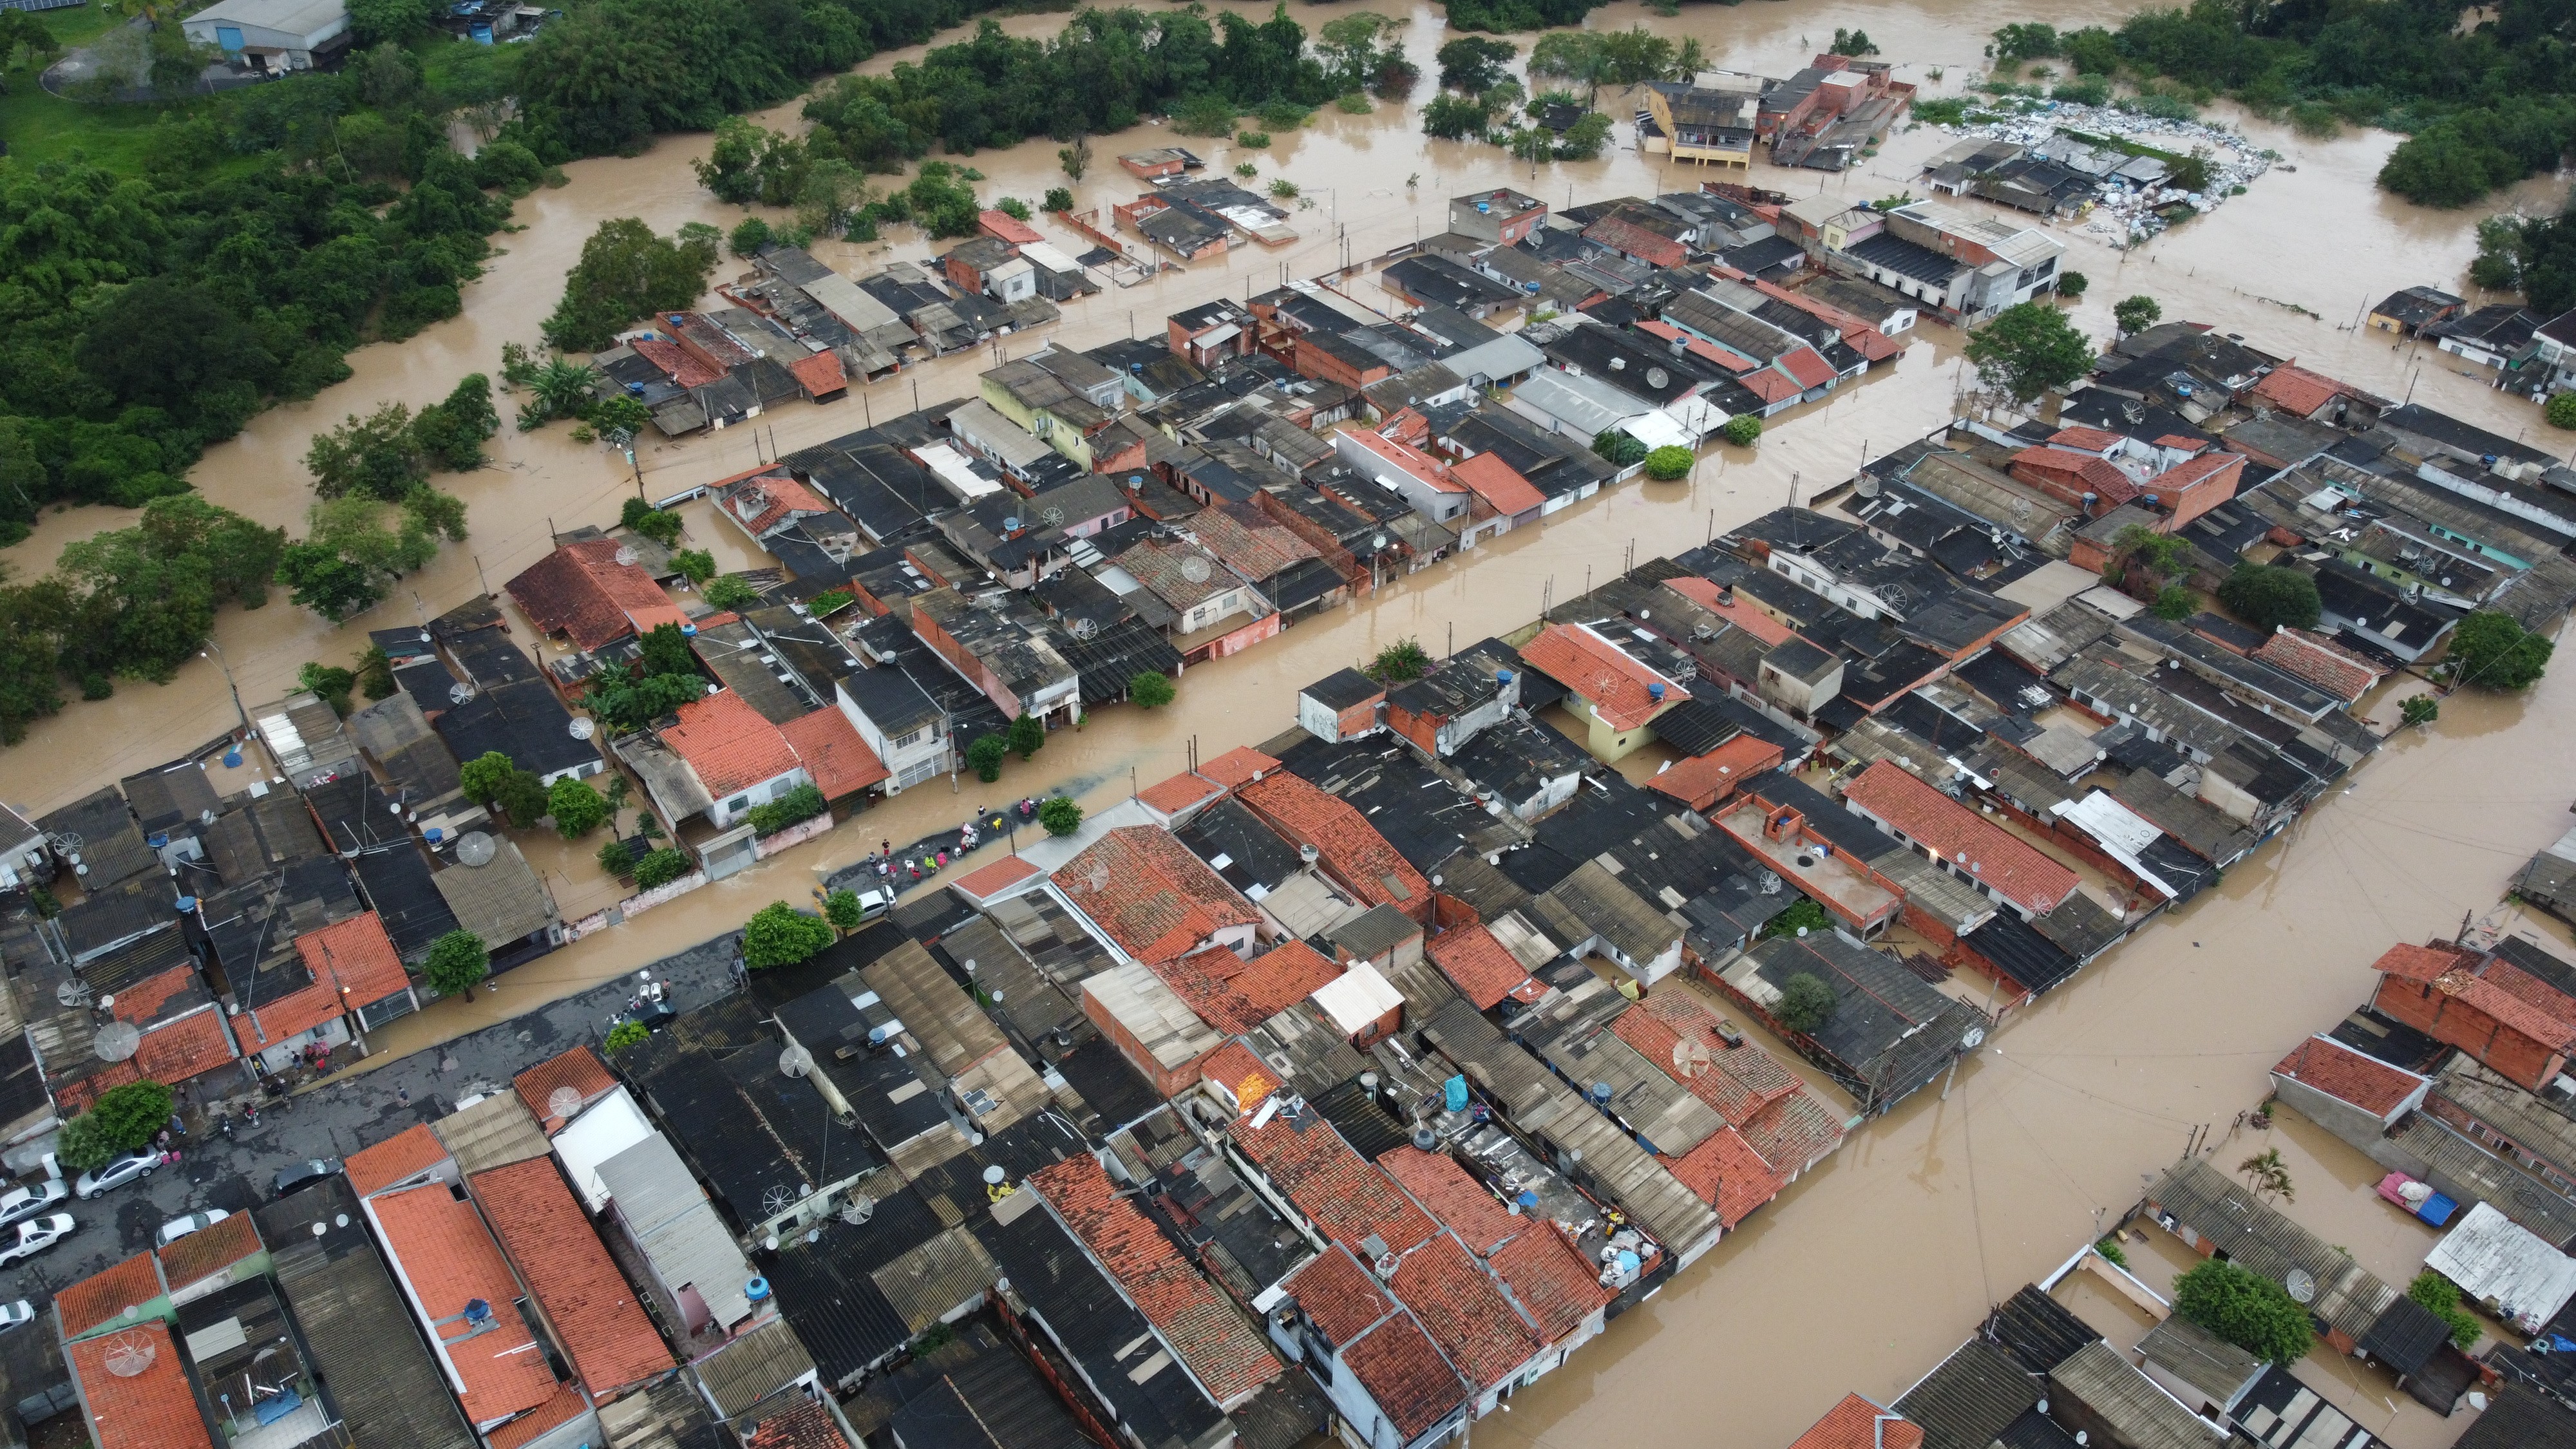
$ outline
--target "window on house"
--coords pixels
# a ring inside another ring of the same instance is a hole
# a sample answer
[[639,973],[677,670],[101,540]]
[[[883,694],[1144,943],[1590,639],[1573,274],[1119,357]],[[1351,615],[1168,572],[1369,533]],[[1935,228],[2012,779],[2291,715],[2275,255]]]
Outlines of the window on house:
[[914,745],[922,741],[927,733],[927,728],[917,728],[893,740],[892,744],[893,748],[902,748]]
[[747,808],[750,802],[750,797],[747,793],[742,795],[738,795],[727,801],[724,808],[727,813],[733,813],[741,811]]

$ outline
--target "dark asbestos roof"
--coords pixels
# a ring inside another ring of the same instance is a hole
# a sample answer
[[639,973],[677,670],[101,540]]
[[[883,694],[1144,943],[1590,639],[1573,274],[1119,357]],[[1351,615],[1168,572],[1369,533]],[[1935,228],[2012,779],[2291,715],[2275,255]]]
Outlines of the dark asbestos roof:
[[439,937],[459,928],[458,920],[437,888],[430,869],[415,847],[408,844],[360,855],[351,862],[370,907],[375,910],[405,963],[420,961]]
[[405,1303],[358,1217],[357,1202],[345,1179],[335,1176],[255,1210],[253,1217],[262,1240],[271,1246],[273,1273],[327,1396],[361,1442],[399,1443],[425,1449],[475,1449],[477,1441],[461,1418],[441,1372],[416,1334]]
[[1410,1142],[1409,1134],[1395,1116],[1353,1078],[1309,1099],[1313,1105],[1357,1153],[1371,1161]]
[[2083,963],[2011,910],[1999,910],[1961,940],[2035,996],[2069,978]]
[[825,1225],[818,1244],[792,1243],[762,1263],[762,1272],[771,1280],[784,1315],[811,1354],[826,1384],[840,1384],[903,1344],[910,1334],[904,1320],[873,1279],[873,1273],[945,1230],[938,1217],[918,1195],[881,1177],[853,1191],[879,1190],[869,1222],[854,1227],[835,1218]]
[[2455,1443],[2455,1449],[2576,1449],[2576,1412],[2527,1385],[2509,1382]]
[[1056,1069],[1108,1127],[1131,1123],[1165,1105],[1147,1080],[1134,1070],[1111,1042],[1101,1037],[1081,1044],[1055,1062]]
[[1148,1445],[1190,1444],[1222,1422],[1223,1416],[1186,1372],[1162,1351],[1148,1321],[1096,1267],[1080,1245],[1045,1208],[1023,1192],[973,1224],[974,1233],[1006,1275],[1014,1294],[1027,1302],[1121,1420],[1124,1427]]
[[949,1344],[920,1357],[875,1382],[844,1408],[853,1428],[879,1442],[900,1442],[908,1449],[1091,1449],[1091,1442],[1033,1368],[988,1325],[974,1321]]
[[1204,808],[1178,836],[1180,841],[1240,892],[1254,886],[1273,889],[1303,868],[1298,848],[1263,823],[1245,806],[1228,796]]
[[2027,1284],[1994,1310],[1986,1323],[1986,1334],[2012,1353],[2029,1372],[2044,1375],[2089,1342],[2102,1337],[2073,1312],[2034,1285]]
[[1924,1429],[1924,1449],[1987,1449],[2008,1425],[2035,1408],[2043,1396],[2043,1384],[2006,1351],[1980,1340],[1969,1340],[1898,1400],[1893,1407],[1909,1421]]

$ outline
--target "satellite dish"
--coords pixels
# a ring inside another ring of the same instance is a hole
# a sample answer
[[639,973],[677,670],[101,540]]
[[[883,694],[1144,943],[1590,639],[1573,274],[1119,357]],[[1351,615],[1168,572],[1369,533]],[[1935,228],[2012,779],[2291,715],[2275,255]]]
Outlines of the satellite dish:
[[102,1062],[116,1062],[128,1060],[134,1056],[139,1046],[141,1033],[139,1028],[128,1022],[112,1021],[98,1028],[93,1041],[93,1052]]
[[1007,1171],[1001,1166],[997,1164],[984,1167],[981,1179],[989,1186],[998,1186],[1007,1179]]
[[2316,1282],[2312,1274],[2303,1269],[2293,1268],[2286,1273],[2284,1287],[2294,1301],[2305,1304],[2313,1300],[2316,1288]]
[[1051,527],[1060,527],[1065,519],[1061,506],[1055,505],[1050,505],[1043,510],[1042,517],[1044,522]]
[[1209,580],[1213,572],[1212,564],[1204,557],[1192,556],[1182,560],[1181,569],[1183,577],[1193,583],[1203,583]]
[[474,696],[473,686],[462,682],[452,684],[448,693],[451,705],[461,706],[471,701]]
[[614,555],[616,563],[623,566],[634,566],[638,560],[638,555],[631,545],[621,544]]
[[1683,1079],[1694,1078],[1709,1068],[1713,1060],[1711,1052],[1705,1044],[1686,1038],[1676,1041],[1672,1054],[1675,1069]]
[[586,741],[592,738],[596,730],[595,721],[588,717],[574,717],[570,722],[568,727],[571,738]]
[[764,1216],[774,1218],[786,1212],[797,1199],[797,1195],[784,1185],[774,1185],[765,1189],[763,1196]]
[[812,1069],[814,1061],[811,1052],[800,1044],[792,1044],[783,1051],[779,1060],[779,1069],[784,1076],[793,1079],[805,1078]]
[[583,1097],[579,1089],[569,1085],[555,1087],[549,1096],[547,1105],[549,1116],[561,1119],[568,1119],[578,1114],[583,1106]]
[[137,1377],[150,1368],[157,1356],[157,1346],[150,1338],[139,1335],[121,1335],[108,1346],[102,1358],[102,1365],[111,1376],[129,1379]]
[[1961,1046],[1963,1050],[1976,1050],[1986,1038],[1986,1032],[1983,1026],[1971,1026],[1962,1037]]
[[1666,370],[1659,367],[1650,367],[1645,375],[1645,379],[1649,386],[1660,389],[1668,383],[1669,375]]
[[461,835],[456,848],[457,857],[462,866],[479,867],[489,863],[497,855],[497,846],[490,834],[480,831],[469,831]]
[[55,993],[59,1005],[69,1008],[86,1007],[91,1001],[91,988],[86,982],[76,978],[68,978],[57,984]]
[[57,853],[65,857],[76,858],[82,849],[85,842],[78,833],[70,831],[59,831],[48,834],[48,842]]
[[1076,639],[1088,641],[1098,634],[1098,626],[1095,620],[1082,616],[1072,621],[1070,631]]
[[847,1200],[839,1214],[843,1222],[854,1226],[863,1225],[872,1218],[876,1203],[874,1197],[864,1194],[854,1194]]

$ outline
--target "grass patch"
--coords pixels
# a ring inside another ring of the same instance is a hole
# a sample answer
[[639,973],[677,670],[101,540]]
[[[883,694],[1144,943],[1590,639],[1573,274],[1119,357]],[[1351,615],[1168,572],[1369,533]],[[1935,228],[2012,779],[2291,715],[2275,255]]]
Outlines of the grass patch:
[[[183,117],[213,105],[210,96],[172,105],[83,105],[49,94],[40,83],[43,64],[25,64],[6,72],[7,94],[0,94],[0,137],[8,142],[9,158],[30,166],[81,154],[97,165],[124,174],[143,174],[154,148],[154,131],[165,115]],[[118,17],[92,3],[69,9],[32,12],[62,46],[65,56],[123,22]]]

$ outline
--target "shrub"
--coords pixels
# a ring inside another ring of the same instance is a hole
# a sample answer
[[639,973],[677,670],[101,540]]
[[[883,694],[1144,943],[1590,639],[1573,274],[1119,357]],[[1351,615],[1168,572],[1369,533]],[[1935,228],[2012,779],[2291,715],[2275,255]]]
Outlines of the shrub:
[[710,580],[704,587],[703,594],[709,604],[720,610],[738,610],[756,606],[760,600],[759,592],[738,576],[727,575]]
[[1416,638],[1407,637],[1383,647],[1369,665],[1363,667],[1363,672],[1381,684],[1396,684],[1420,678],[1431,668],[1431,658]]
[[1373,108],[1365,93],[1354,91],[1338,97],[1335,103],[1337,108],[1347,114],[1362,115],[1369,114]]
[[1297,184],[1283,177],[1273,179],[1268,188],[1270,195],[1276,199],[1285,200],[1296,198],[1301,191]]
[[1720,428],[1720,435],[1727,443],[1746,447],[1753,446],[1762,434],[1762,423],[1760,418],[1751,414],[1743,414],[1731,418]]
[[1144,671],[1131,678],[1128,692],[1130,701],[1147,710],[1171,704],[1176,697],[1176,687],[1168,676],[1158,671]]
[[671,555],[673,567],[694,586],[703,586],[714,576],[715,566],[711,553],[705,550],[680,550]]
[[433,943],[424,966],[423,974],[429,985],[443,996],[460,996],[472,1000],[472,988],[490,975],[488,953],[482,940],[470,931],[459,929],[444,934]]
[[728,250],[737,258],[751,258],[772,241],[772,232],[766,221],[759,216],[748,216],[734,226],[728,236]]
[[1234,174],[1239,178],[1248,180],[1257,176],[1259,171],[1258,165],[1250,160],[1235,165]]
[[2411,727],[2427,726],[2438,719],[2440,710],[2439,699],[2429,694],[2408,696],[2401,704],[2401,725]]
[[2448,1326],[2451,1340],[2456,1347],[2466,1350],[2476,1343],[2482,1331],[2478,1320],[2464,1308],[2462,1291],[2437,1270],[2426,1269],[2413,1279],[2406,1290],[2406,1296],[2435,1315]]
[[2219,601],[2249,624],[2268,633],[2283,625],[2310,629],[2320,620],[2321,604],[2313,578],[2301,571],[2284,567],[2240,563],[2218,590]]
[[1938,99],[1913,101],[1910,108],[1911,119],[1923,123],[1954,126],[1965,125],[1967,118],[1967,102],[1961,98]]
[[626,841],[612,838],[599,848],[596,859],[603,873],[619,879],[632,878],[637,862],[633,851]]
[[851,605],[854,601],[853,595],[845,590],[836,589],[827,591],[813,599],[808,606],[812,616],[818,619],[828,618]]
[[[639,497],[624,500],[621,510],[621,525],[667,549],[675,544],[683,528],[683,521],[678,513],[654,508]],[[616,401],[632,401],[621,398]]]
[[2183,1316],[2216,1336],[2284,1368],[2306,1355],[2313,1343],[2314,1331],[2306,1308],[2292,1299],[2281,1285],[2224,1260],[2208,1259],[2185,1272],[2175,1282],[2175,1310]]
[[344,718],[352,711],[352,694],[356,687],[357,677],[353,671],[309,661],[299,671],[298,682],[301,688],[312,693],[331,706],[336,714]]
[[548,813],[554,817],[558,833],[566,840],[577,839],[604,824],[611,812],[607,803],[585,780],[567,777],[556,782],[548,792]]
[[1791,975],[1782,984],[1779,1000],[1774,1004],[1773,1015],[1785,1029],[1802,1035],[1811,1034],[1828,1023],[1838,1008],[1838,998],[1830,986],[1814,973],[1801,971]]
[[1015,197],[1006,196],[995,202],[995,209],[1024,223],[1031,220],[1032,211],[1027,203]]
[[2140,294],[2126,298],[2114,306],[2115,324],[2122,334],[2134,333],[2155,325],[2161,318],[2161,305],[2151,296]]
[[1763,939],[1781,936],[1796,936],[1802,929],[1813,932],[1831,929],[1832,920],[1819,903],[1810,898],[1802,897],[1766,921],[1759,932]]
[[821,814],[828,808],[827,802],[817,786],[804,783],[773,800],[751,808],[745,815],[756,835],[769,836]]
[[979,780],[988,783],[999,781],[1002,764],[1010,748],[1000,735],[985,734],[974,740],[966,750],[966,762],[976,773]]
[[1304,125],[1311,115],[1310,109],[1287,100],[1273,100],[1260,107],[1257,113],[1264,127],[1279,131],[1294,130]]
[[2547,422],[2553,426],[2563,429],[2576,429],[2576,392],[2558,392],[2549,399],[2544,411]]
[[2070,300],[2080,299],[2089,288],[2089,278],[2081,272],[2067,271],[2060,274],[2056,289],[2058,294]]
[[781,900],[762,907],[746,924],[743,933],[743,957],[747,967],[756,970],[802,962],[832,943],[834,936],[830,926],[821,919],[794,910]]
[[1173,129],[1184,135],[1221,137],[1233,132],[1236,110],[1232,102],[1219,95],[1207,93],[1187,99],[1173,113]]
[[2473,612],[2457,626],[2451,642],[2448,663],[2454,683],[2510,691],[2519,691],[2541,678],[2554,648],[2550,639],[2524,630],[2511,616],[2491,611]]
[[1604,429],[1593,438],[1592,449],[1599,457],[1622,469],[1642,464],[1649,452],[1644,443],[1621,429]]
[[2095,1251],[2102,1257],[2116,1266],[2127,1267],[2127,1258],[2115,1235],[2106,1235],[2094,1244]]
[[1059,186],[1048,189],[1042,201],[1043,209],[1051,212],[1069,212],[1074,206],[1074,197],[1069,188]]
[[666,847],[647,853],[634,864],[633,881],[640,890],[650,890],[680,879],[690,873],[691,865],[688,857],[678,848]]
[[1023,713],[1012,721],[1008,737],[1008,747],[1024,760],[1030,759],[1046,743],[1046,730],[1042,721],[1033,714]]
[[834,889],[827,893],[824,900],[824,915],[828,924],[838,931],[856,931],[864,922],[864,911],[856,893],[847,889]]
[[1675,481],[1687,476],[1696,460],[1690,449],[1676,445],[1668,445],[1651,450],[1643,462],[1648,478],[1660,481]]
[[2189,618],[2197,609],[2197,598],[2189,589],[2179,585],[2167,585],[2160,590],[2149,606],[2158,618],[2171,622],[2177,622]]
[[639,1022],[628,1021],[618,1023],[608,1033],[605,1044],[608,1051],[613,1054],[625,1048],[646,1041],[651,1034],[648,1028]]
[[1237,132],[1235,138],[1237,145],[1257,149],[1266,148],[1272,144],[1273,138],[1267,131],[1245,129]]
[[1077,802],[1068,797],[1056,796],[1045,800],[1040,806],[1038,814],[1039,822],[1051,836],[1067,836],[1079,831],[1085,813]]

